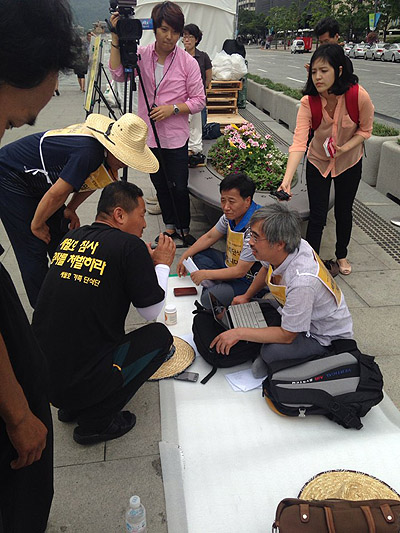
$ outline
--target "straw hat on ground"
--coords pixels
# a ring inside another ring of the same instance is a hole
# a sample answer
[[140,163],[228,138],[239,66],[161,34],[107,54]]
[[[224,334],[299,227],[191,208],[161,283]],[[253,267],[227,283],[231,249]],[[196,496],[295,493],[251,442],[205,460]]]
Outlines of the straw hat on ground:
[[127,113],[116,121],[108,117],[98,114],[92,113],[86,120],[85,125],[91,132],[91,133],[110,153],[127,166],[143,172],[154,173],[158,171],[159,167],[158,161],[146,144],[148,129],[146,123],[139,117],[131,113]]
[[384,499],[400,500],[400,495],[388,485],[382,481],[374,477],[364,473],[347,470],[335,470],[319,473],[304,485],[299,494],[299,499],[312,500],[338,499],[355,500]]
[[159,368],[149,379],[149,381],[154,381],[173,377],[182,373],[192,364],[195,358],[195,353],[192,347],[187,342],[180,338],[173,336],[174,341],[175,351],[171,357],[159,367]]

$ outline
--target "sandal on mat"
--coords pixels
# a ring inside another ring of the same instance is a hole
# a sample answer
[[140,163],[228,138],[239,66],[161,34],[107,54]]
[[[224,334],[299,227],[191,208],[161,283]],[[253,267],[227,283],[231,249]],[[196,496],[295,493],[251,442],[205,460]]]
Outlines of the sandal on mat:
[[347,275],[351,274],[352,270],[351,264],[349,262],[346,258],[342,258],[344,259],[339,259],[338,258],[337,263],[339,267],[339,272],[343,275]]

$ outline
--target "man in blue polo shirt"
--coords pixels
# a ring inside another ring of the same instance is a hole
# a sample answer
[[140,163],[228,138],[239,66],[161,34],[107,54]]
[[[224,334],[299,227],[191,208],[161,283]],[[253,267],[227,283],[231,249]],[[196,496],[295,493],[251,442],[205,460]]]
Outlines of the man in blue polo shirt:
[[[204,306],[209,308],[208,289],[212,285],[212,292],[228,306],[234,296],[242,294],[248,289],[260,265],[255,264],[256,260],[253,255],[249,245],[250,233],[249,222],[253,213],[261,207],[253,201],[255,186],[254,182],[244,173],[232,173],[225,177],[220,183],[221,206],[224,213],[214,227],[201,237],[189,248],[184,252],[177,266],[177,272],[180,277],[186,275],[186,270],[183,264],[183,260],[192,257],[199,270],[191,274],[192,280],[198,285],[207,280],[207,287],[203,287],[201,301]],[[214,244],[226,235],[226,251],[223,252],[210,247]]]
[[[96,189],[102,188],[118,179],[118,169],[128,166],[144,172],[156,172],[159,166],[157,160],[146,145],[147,127],[143,120],[132,114],[126,114],[117,121],[98,114],[91,114],[85,123],[31,135],[3,147],[0,151],[0,217],[13,247],[30,304],[34,307],[41,286],[48,269],[48,256],[52,257],[58,244],[68,229],[78,228],[80,224],[75,209]],[[68,205],[64,206],[69,194],[73,193]]]

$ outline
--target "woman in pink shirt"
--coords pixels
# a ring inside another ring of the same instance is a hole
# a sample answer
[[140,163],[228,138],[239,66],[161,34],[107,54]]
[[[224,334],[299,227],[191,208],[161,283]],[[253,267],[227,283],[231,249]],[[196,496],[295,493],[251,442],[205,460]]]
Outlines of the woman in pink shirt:
[[[307,143],[312,123],[312,114],[308,95],[321,97],[322,119],[308,147],[306,174],[310,211],[306,239],[318,254],[329,205],[329,196],[332,178],[335,186],[336,252],[337,264],[341,273],[346,275],[351,273],[351,266],[347,258],[347,249],[350,239],[352,227],[352,207],[361,177],[361,170],[363,151],[363,142],[371,136],[374,113],[374,107],[368,94],[360,85],[358,89],[358,125],[351,119],[346,104],[345,94],[359,79],[350,71],[342,48],[335,44],[328,44],[319,47],[311,58],[308,78],[298,115],[293,143],[289,149],[289,157],[285,175],[280,188],[290,194],[291,181],[307,147]],[[323,143],[331,137],[335,153],[331,156],[326,153]],[[330,264],[333,273],[334,265]]]
[[[189,233],[190,215],[190,205],[188,187],[188,144],[189,132],[188,115],[200,112],[205,107],[205,94],[200,71],[197,61],[182,49],[176,46],[184,28],[184,16],[181,9],[176,3],[167,1],[154,6],[151,14],[155,36],[155,42],[147,46],[138,46],[139,65],[145,90],[151,109],[149,114],[144,98],[143,91],[139,88],[138,103],[138,115],[147,123],[149,131],[147,143],[159,161],[160,156],[149,119],[154,120],[161,147],[161,154],[164,161],[169,180],[173,185],[172,190],[176,211],[172,202],[170,192],[161,165],[159,172],[149,175],[156,190],[167,234],[174,238],[179,238],[183,230],[186,244],[191,245],[196,241]],[[121,61],[118,35],[112,32],[112,44],[110,58],[110,70],[115,81],[124,81],[124,71]],[[118,13],[114,13],[110,20],[112,25],[116,27],[119,17]]]

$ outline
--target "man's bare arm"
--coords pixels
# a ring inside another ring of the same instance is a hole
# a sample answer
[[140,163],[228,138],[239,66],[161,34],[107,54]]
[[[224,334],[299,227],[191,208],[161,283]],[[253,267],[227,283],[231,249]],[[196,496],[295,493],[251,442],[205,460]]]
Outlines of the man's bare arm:
[[2,335],[0,335],[0,417],[4,420],[9,438],[19,457],[11,462],[11,468],[18,469],[27,466],[40,459],[42,453],[46,445],[47,430],[43,423],[31,412],[23,391],[15,376]]

